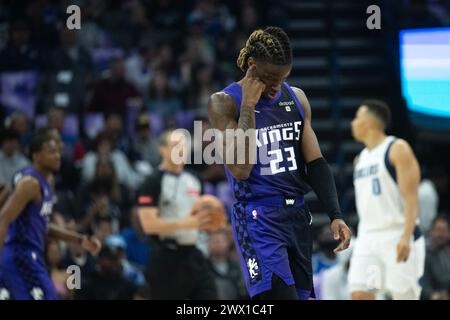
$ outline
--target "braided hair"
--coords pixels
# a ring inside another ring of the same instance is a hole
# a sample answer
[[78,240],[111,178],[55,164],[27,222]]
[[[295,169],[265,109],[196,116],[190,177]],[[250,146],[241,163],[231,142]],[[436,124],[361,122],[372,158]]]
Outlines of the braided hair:
[[290,44],[289,38],[282,28],[276,27],[268,27],[263,30],[261,29],[255,30],[249,37],[244,48],[241,49],[237,60],[237,64],[240,69],[245,72],[247,69],[247,62],[249,57],[252,57],[258,60],[277,65],[287,65],[292,63],[292,50]]

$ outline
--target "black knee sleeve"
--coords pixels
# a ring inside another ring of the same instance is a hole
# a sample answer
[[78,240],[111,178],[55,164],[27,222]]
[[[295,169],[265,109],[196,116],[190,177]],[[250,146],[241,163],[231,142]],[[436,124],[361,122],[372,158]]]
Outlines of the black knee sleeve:
[[282,279],[275,274],[273,274],[272,279],[272,289],[268,291],[263,292],[253,297],[254,300],[298,300],[298,296],[296,290],[295,285],[288,286]]

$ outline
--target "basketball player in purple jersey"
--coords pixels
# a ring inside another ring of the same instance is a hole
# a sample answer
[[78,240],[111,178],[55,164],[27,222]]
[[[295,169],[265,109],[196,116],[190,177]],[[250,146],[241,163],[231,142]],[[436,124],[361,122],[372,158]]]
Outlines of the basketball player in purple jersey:
[[[303,197],[312,187],[330,218],[335,240],[341,239],[336,252],[346,249],[349,245],[351,233],[341,214],[333,175],[321,153],[316,136],[311,126],[311,108],[303,91],[285,82],[292,68],[292,52],[287,34],[281,28],[269,27],[264,30],[257,30],[252,33],[238,56],[237,65],[246,73],[245,77],[211,96],[208,107],[209,119],[213,127],[222,131],[226,150],[233,150],[233,157],[225,152],[226,172],[236,199],[232,216],[233,235],[240,256],[241,266],[250,296],[257,299],[307,299],[314,296],[313,290],[311,257],[312,251],[311,216]],[[247,142],[240,146],[236,143],[236,138],[230,139],[224,132],[228,129],[256,129],[256,145]],[[235,156],[240,148],[245,148],[245,164],[239,164]],[[260,148],[266,148],[270,162],[264,164],[259,153]]]
[[63,240],[68,242],[77,243],[93,254],[97,254],[101,246],[99,240],[70,231],[49,223],[49,219],[52,212],[53,198],[53,191],[50,183],[53,179],[53,173],[59,169],[60,163],[60,148],[57,140],[50,130],[42,130],[33,137],[30,148],[32,159],[32,165],[19,170],[14,177],[14,191],[0,211],[0,299],[36,300],[57,298],[56,293],[44,262],[44,249],[47,236],[57,240]]

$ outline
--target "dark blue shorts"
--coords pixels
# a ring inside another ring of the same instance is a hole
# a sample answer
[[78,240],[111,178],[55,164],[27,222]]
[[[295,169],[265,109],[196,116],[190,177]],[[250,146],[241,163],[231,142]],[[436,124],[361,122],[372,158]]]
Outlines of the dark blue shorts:
[[31,300],[52,300],[57,299],[57,295],[50,277],[45,265],[43,254],[36,251],[28,247],[16,246],[4,246],[0,255],[0,299]]
[[234,206],[232,217],[233,235],[240,258],[241,267],[249,294],[252,297],[260,293],[270,290],[272,286],[272,278],[274,273],[281,278],[287,286],[295,285],[299,299],[307,299],[313,295],[312,266],[311,260],[312,252],[312,217],[303,199],[296,199],[293,205],[291,200],[287,205],[284,197],[271,197],[262,200],[247,202],[237,202]]

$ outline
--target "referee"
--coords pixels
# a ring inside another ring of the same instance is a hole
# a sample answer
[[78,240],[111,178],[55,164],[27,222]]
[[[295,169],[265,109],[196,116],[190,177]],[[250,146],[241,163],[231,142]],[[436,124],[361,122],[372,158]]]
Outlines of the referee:
[[171,156],[172,152],[183,145],[182,152],[186,152],[184,136],[170,130],[162,133],[159,149],[162,159],[159,169],[146,179],[140,191],[138,197],[138,213],[143,231],[151,236],[152,253],[147,273],[147,279],[150,289],[150,299],[217,299],[217,295],[214,277],[209,268],[205,257],[196,247],[198,233],[202,225],[209,222],[206,214],[201,212],[192,216],[192,206],[201,193],[201,183],[197,178],[184,170],[184,164],[175,164]]

